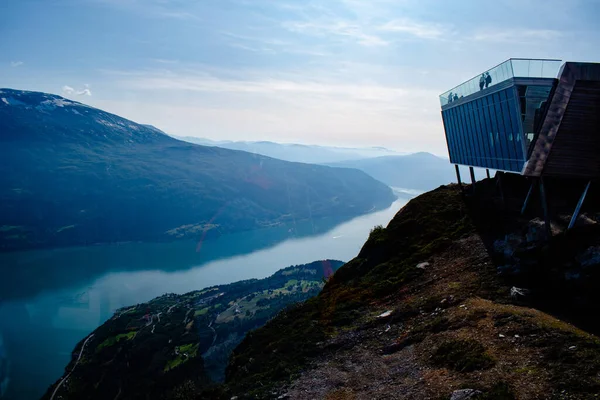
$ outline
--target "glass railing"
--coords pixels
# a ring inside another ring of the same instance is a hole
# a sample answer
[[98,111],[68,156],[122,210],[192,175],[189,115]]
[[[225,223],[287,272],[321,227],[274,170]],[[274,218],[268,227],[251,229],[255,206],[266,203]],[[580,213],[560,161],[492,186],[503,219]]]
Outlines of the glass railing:
[[546,59],[522,59],[512,58],[508,60],[440,95],[440,101],[442,106],[474,93],[485,90],[498,84],[514,77],[527,78],[556,78],[562,63],[562,60]]

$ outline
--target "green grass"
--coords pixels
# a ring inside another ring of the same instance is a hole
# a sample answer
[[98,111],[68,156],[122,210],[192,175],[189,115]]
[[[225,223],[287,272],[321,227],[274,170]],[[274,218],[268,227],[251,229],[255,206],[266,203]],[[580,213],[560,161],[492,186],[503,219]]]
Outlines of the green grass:
[[[199,343],[191,343],[189,344],[177,347],[178,355],[174,359],[168,360],[163,370],[165,373],[175,368],[191,359],[196,357],[198,353]],[[186,354],[187,356],[183,355]]]
[[202,316],[203,315],[207,314],[210,308],[211,307],[205,307],[205,308],[198,310],[197,309],[194,313],[194,317]]
[[460,372],[471,372],[476,370],[487,369],[493,366],[495,362],[486,352],[482,344],[474,340],[452,340],[442,344],[433,355],[432,360],[433,364],[440,367],[445,367]]
[[131,331],[131,332],[124,334],[119,334],[115,336],[112,336],[103,341],[100,345],[97,346],[96,351],[97,352],[99,352],[104,348],[112,346],[117,343],[123,340],[131,340],[136,336],[137,332],[138,331]]
[[294,279],[290,279],[292,280],[287,281],[284,287],[287,289],[288,288],[294,286],[298,283],[298,280]]

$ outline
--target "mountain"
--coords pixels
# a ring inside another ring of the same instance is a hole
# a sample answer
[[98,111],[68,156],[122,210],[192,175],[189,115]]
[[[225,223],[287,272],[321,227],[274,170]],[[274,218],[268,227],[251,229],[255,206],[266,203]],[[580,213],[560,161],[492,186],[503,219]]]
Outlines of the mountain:
[[[429,153],[422,152],[407,155],[387,156],[356,160],[349,160],[326,164],[331,166],[353,168],[359,169],[390,186],[395,187],[427,191],[448,183],[456,181],[454,168],[447,160]],[[468,178],[465,174],[464,179]]]
[[357,148],[336,147],[312,145],[292,144],[287,144],[264,141],[251,142],[243,141],[213,141],[208,139],[192,137],[179,137],[179,139],[193,143],[209,146],[214,146],[231,149],[240,150],[288,161],[319,164],[324,164],[332,162],[359,159],[394,154],[398,154],[391,150],[381,147]]
[[391,189],[361,171],[289,162],[240,151],[195,145],[177,140],[152,127],[147,127],[92,107],[58,96],[42,93],[0,89],[0,245],[0,250],[12,250],[38,247],[67,246],[126,241],[158,241],[187,238],[196,240],[227,232],[253,229],[311,218],[330,217],[351,217],[389,206],[394,199]]
[[167,294],[145,303],[117,310],[114,316],[77,345],[72,363],[67,368],[68,380],[61,379],[49,388],[44,398],[52,398],[54,393],[64,399],[152,398],[187,398],[213,382],[222,381],[230,353],[250,330],[260,327],[281,310],[295,303],[301,302],[319,293],[325,279],[332,275],[344,262],[334,260],[323,260],[304,265],[290,266],[265,279],[252,279],[225,285],[215,286],[181,295]]
[[488,179],[477,183],[474,195],[464,196],[456,185],[444,186],[411,200],[386,227],[376,227],[356,258],[339,269],[317,297],[279,314],[262,328],[251,333],[234,351],[219,398],[356,399],[593,399],[600,391],[600,350],[598,314],[600,308],[600,190],[595,190],[577,227],[565,235],[568,219],[583,185],[545,179],[546,190],[552,193],[550,203],[553,237],[549,238],[539,216],[543,213],[537,197],[523,217],[519,211],[530,184],[521,176],[503,175],[503,196],[498,195],[496,181]]

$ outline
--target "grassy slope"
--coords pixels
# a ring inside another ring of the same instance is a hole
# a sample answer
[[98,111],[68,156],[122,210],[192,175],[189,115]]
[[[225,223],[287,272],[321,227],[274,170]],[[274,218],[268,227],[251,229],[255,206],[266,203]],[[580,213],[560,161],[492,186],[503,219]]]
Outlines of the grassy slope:
[[[263,398],[272,398],[284,393],[293,398],[351,399],[356,398],[449,398],[453,390],[466,387],[482,390],[482,398],[508,399],[569,398],[593,398],[600,390],[600,345],[597,338],[549,315],[515,302],[510,296],[510,283],[500,279],[482,237],[498,235],[503,217],[490,198],[471,199],[469,207],[462,199],[456,186],[443,187],[414,199],[397,214],[387,228],[375,229],[357,257],[340,269],[319,296],[294,309],[282,314],[246,338],[235,351],[228,368],[227,385],[221,394],[225,398],[232,395]],[[416,268],[420,262],[430,262],[425,268]],[[377,317],[387,310],[392,311],[388,317]]]
[[[334,260],[326,260],[282,269],[266,279],[253,279],[213,287],[181,295],[167,294],[145,303],[123,308],[117,311],[113,317],[93,332],[90,341],[83,341],[75,348],[73,360],[66,369],[65,376],[72,370],[68,381],[60,387],[58,394],[64,399],[103,399],[119,397],[123,399],[140,399],[159,396],[171,399],[186,398],[189,393],[210,385],[212,381],[221,379],[231,350],[239,343],[247,331],[261,326],[283,308],[317,294],[322,288],[324,278],[339,268],[344,263]],[[87,343],[79,363],[75,364],[83,343]],[[58,382],[47,391],[45,398],[49,398],[57,386]]]

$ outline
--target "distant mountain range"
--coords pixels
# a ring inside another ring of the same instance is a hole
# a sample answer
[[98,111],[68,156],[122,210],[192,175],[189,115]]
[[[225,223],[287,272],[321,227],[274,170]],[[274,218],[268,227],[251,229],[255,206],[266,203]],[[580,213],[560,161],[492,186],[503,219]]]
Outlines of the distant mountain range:
[[207,139],[187,136],[188,137],[175,137],[177,138],[192,143],[209,146],[215,146],[229,149],[240,150],[263,155],[288,161],[319,164],[324,164],[332,162],[402,154],[383,147],[350,148],[348,147],[339,147],[312,145],[278,143],[267,141],[215,141]]
[[[356,148],[293,144],[286,144],[266,141],[258,142],[230,141],[214,141],[207,139],[192,137],[180,137],[181,140],[204,145],[245,151],[290,161],[321,164],[337,167],[353,168],[361,170],[382,182],[393,187],[424,191],[433,189],[441,185],[456,181],[454,169],[448,160],[426,152],[421,152],[410,154],[403,154],[382,147]],[[464,175],[464,179],[468,179],[468,175]]]
[[[455,182],[456,178],[453,166],[447,160],[429,153],[423,152],[408,155],[394,156],[387,156],[356,160],[351,160],[326,164],[331,166],[353,168],[360,169],[378,180],[390,186],[394,187],[427,191],[448,183]],[[467,179],[466,174],[463,178]]]
[[156,128],[138,124],[115,115],[54,95],[0,88],[0,245],[0,251],[39,247],[79,245],[125,241],[158,241],[179,238],[197,239],[220,233],[264,227],[302,219],[330,216],[354,216],[388,206],[395,198],[390,188],[358,170],[288,162],[240,151],[196,145],[174,139]]

